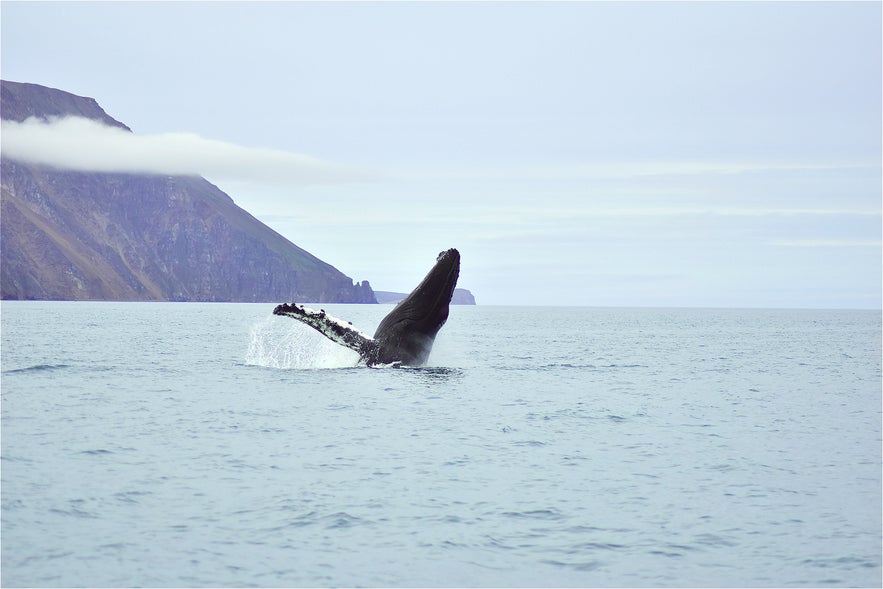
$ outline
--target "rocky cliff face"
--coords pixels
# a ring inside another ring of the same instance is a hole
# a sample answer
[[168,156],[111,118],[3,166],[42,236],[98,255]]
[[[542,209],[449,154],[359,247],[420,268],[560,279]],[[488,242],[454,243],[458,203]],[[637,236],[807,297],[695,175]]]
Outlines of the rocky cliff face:
[[[71,172],[24,164],[0,157],[0,293],[3,299],[220,301],[257,302],[301,301],[309,302],[375,303],[374,293],[367,282],[356,284],[330,265],[304,251],[238,207],[228,195],[201,177]],[[94,100],[41,86],[2,81],[2,118],[20,121],[32,116],[42,117],[72,115],[84,116],[129,129],[107,115]]]
[[60,90],[34,84],[0,81],[0,102],[3,119],[21,122],[30,117],[45,119],[49,117],[78,116],[99,121],[107,125],[119,127],[129,131],[129,127],[109,116],[93,98],[82,97]]

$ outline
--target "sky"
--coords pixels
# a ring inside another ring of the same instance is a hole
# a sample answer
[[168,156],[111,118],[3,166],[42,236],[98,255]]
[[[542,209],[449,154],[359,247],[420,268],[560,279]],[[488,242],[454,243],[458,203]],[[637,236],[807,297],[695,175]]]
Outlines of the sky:
[[95,98],[108,114],[131,127],[133,135],[75,119],[2,126],[3,154],[70,168],[203,175],[260,220],[357,281],[368,279],[376,290],[408,292],[422,279],[441,250],[456,246],[463,256],[459,286],[472,290],[479,304],[686,307],[881,308],[881,95],[883,3],[874,2],[21,2],[0,2],[0,76],[6,80],[37,83]]

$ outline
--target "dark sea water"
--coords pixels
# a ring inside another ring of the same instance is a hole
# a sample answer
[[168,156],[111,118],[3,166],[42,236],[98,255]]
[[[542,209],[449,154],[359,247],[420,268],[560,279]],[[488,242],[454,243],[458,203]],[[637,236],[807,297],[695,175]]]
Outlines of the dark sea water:
[[[270,316],[273,305],[3,302],[2,320],[2,586],[881,586],[881,313],[874,311],[646,310],[575,308],[454,307],[436,342],[430,366],[417,369],[356,367],[356,356],[290,319]],[[389,306],[325,306],[370,334]]]

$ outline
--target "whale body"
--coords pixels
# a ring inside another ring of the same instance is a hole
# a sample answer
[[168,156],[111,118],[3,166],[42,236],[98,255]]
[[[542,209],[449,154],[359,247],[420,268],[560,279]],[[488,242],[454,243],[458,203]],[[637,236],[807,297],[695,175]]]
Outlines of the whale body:
[[324,310],[316,311],[293,303],[277,305],[272,314],[291,317],[312,327],[333,341],[357,352],[363,362],[369,366],[391,364],[417,366],[425,364],[431,351],[436,335],[448,318],[450,301],[459,276],[460,254],[455,248],[440,252],[434,266],[419,285],[383,319],[372,337],[356,330],[351,323],[329,316]]

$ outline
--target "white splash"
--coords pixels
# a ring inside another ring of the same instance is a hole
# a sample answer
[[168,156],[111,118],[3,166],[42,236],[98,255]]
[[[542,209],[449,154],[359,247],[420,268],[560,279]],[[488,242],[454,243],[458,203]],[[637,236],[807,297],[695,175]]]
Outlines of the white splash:
[[353,351],[332,342],[306,325],[289,321],[282,321],[277,317],[269,317],[251,326],[249,347],[245,357],[245,364],[282,369],[312,369],[353,367],[358,364],[359,356]]

